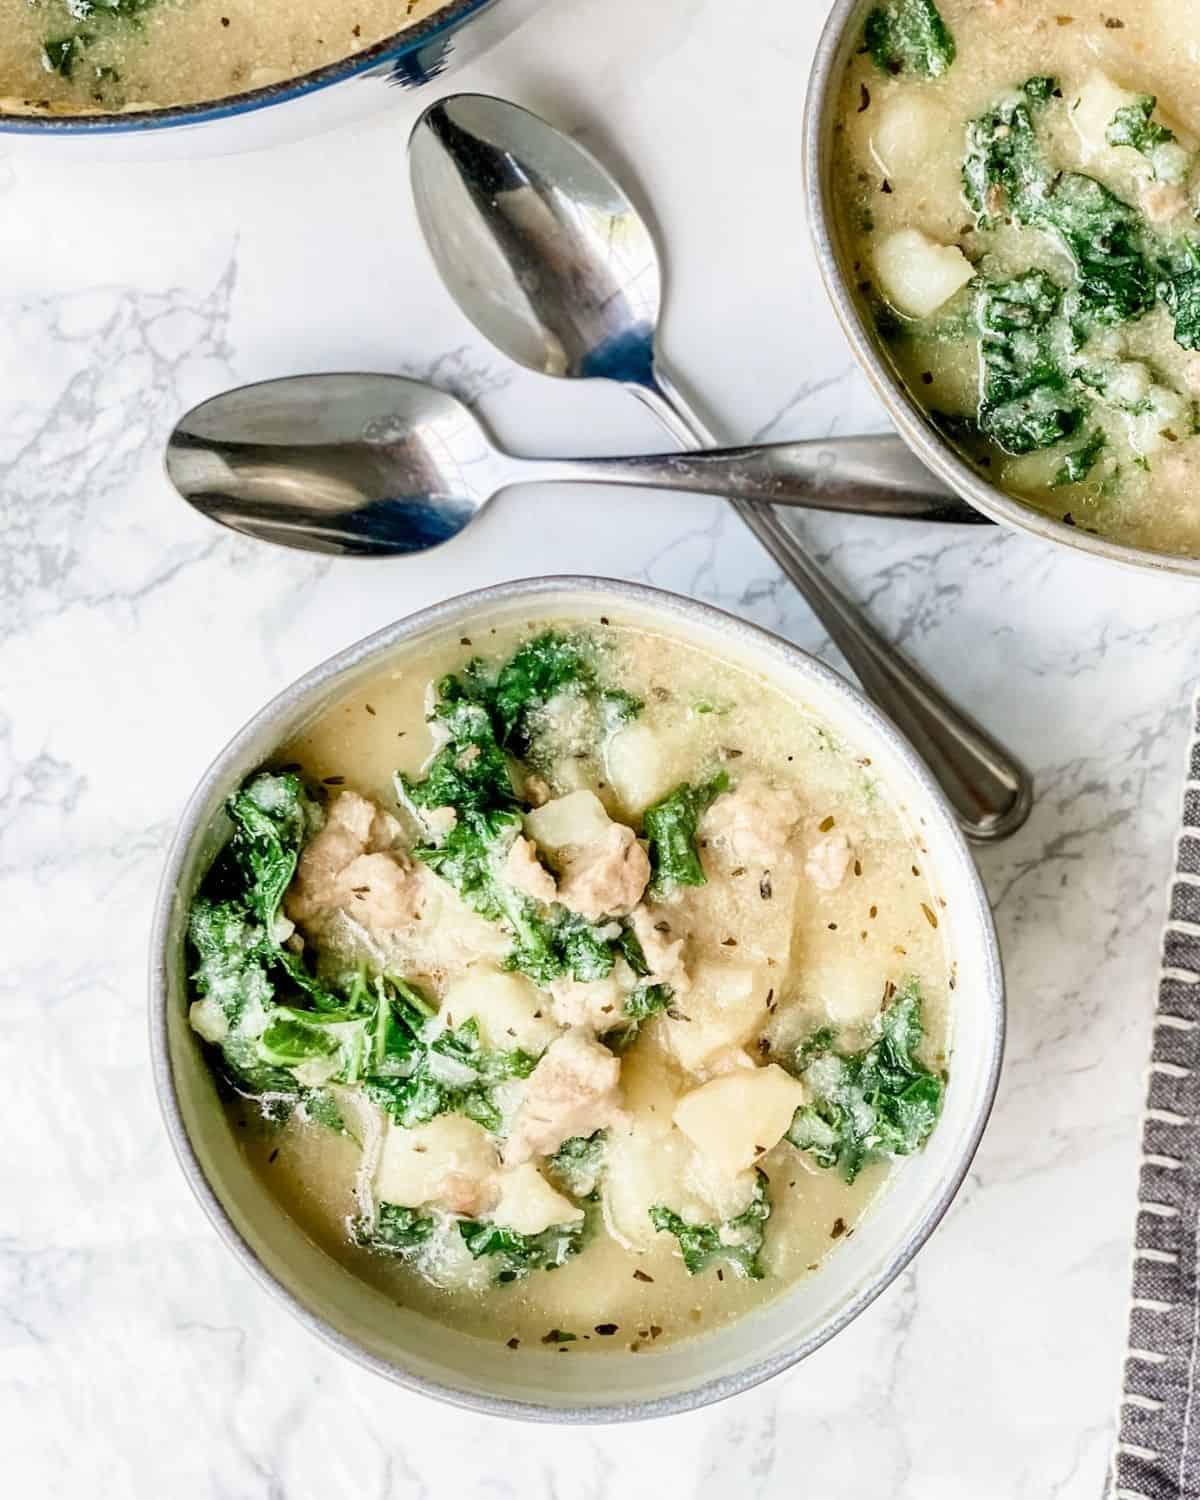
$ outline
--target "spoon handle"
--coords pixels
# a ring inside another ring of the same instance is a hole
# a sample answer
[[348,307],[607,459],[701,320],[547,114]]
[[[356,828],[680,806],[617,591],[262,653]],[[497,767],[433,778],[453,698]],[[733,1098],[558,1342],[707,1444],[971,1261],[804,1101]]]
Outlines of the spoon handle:
[[670,491],[725,495],[730,500],[893,518],[961,524],[990,524],[990,520],[958,497],[921,465],[898,436],[880,435],[762,445],[702,452],[604,459],[527,461],[526,479],[652,487]]
[[[949,798],[964,834],[977,841],[996,841],[1014,833],[1024,824],[1033,803],[1033,782],[1027,771],[988,733],[948,698],[871,625],[859,608],[833,585],[772,510],[733,499],[731,504],[811,606],[867,692],[910,740]],[[660,368],[651,386],[631,386],[683,446],[693,449],[712,445],[715,439]]]

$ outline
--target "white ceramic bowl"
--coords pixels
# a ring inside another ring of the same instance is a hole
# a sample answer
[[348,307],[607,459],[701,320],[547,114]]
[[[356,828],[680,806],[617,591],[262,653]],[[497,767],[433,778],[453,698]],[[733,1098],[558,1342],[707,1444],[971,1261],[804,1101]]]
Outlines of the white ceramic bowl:
[[[841,678],[785,641],[716,609],[654,589],[595,578],[560,577],[510,583],[462,596],[402,620],[315,668],[258,713],[211,765],[184,812],[164,873],[152,936],[150,997],[154,1072],[169,1135],[189,1182],[218,1231],[246,1269],[329,1344],[405,1387],[491,1414],[569,1422],[630,1420],[690,1409],[743,1390],[793,1365],[844,1327],[902,1270],[945,1213],[971,1162],[991,1107],[1001,1061],[1005,1016],[1001,965],[986,895],[951,812],[928,773],[895,728]],[[924,1151],[903,1163],[870,1213],[818,1270],[732,1326],[662,1349],[561,1358],[552,1350],[510,1351],[431,1323],[361,1282],[316,1246],[285,1213],[247,1164],[217,1098],[213,1079],[187,1021],[185,916],[196,887],[229,831],[222,804],[232,788],[332,700],[388,664],[419,658],[437,644],[516,618],[598,618],[681,636],[750,671],[815,710],[852,746],[860,747],[923,833],[959,970],[949,1080],[943,1116]]]
[[1154,552],[1069,526],[997,487],[946,438],[908,386],[874,328],[870,312],[846,268],[853,262],[852,249],[843,244],[837,206],[841,189],[835,175],[834,139],[842,81],[851,56],[862,46],[863,26],[875,0],[834,0],[815,54],[805,103],[803,160],[808,219],[821,278],[852,350],[901,437],[928,468],[985,516],[1054,544],[1122,565],[1200,577],[1200,557]]

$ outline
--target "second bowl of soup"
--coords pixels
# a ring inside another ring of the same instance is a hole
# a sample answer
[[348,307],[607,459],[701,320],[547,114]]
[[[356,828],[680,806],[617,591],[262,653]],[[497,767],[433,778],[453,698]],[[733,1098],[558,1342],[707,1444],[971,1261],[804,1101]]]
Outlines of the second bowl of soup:
[[167,1117],[187,1168],[222,1230],[327,1336],[396,1378],[491,1410],[610,1418],[689,1405],[763,1378],[827,1337],[896,1273],[941,1212],[968,1162],[994,1089],[1001,1027],[1000,979],[987,907],[954,823],[906,746],[846,685],[790,647],[704,607],[631,586],[554,580],[487,591],[418,616],[322,669],[262,715],[215,766],[188,815],[163,888],[155,1028]]
[[1115,559],[1200,572],[1200,227],[1200,95],[1181,40],[1198,21],[1178,0],[1148,0],[1115,18],[1110,7],[1025,0],[1019,7],[966,0],[845,1],[835,7],[819,51],[809,105],[806,159],[813,223],[826,280],[857,350],[913,447],[966,497],[997,518]]

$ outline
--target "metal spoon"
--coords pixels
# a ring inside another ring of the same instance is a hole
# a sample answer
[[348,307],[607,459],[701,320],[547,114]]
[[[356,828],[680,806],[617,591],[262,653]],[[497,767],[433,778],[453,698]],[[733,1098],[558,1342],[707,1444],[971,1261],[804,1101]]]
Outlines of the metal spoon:
[[726,491],[753,500],[833,510],[869,507],[880,515],[959,519],[914,460],[906,487],[877,487],[871,478],[874,439],[864,438],[832,464],[822,442],[769,445],[709,453],[584,460],[532,460],[513,457],[496,449],[470,411],[454,397],[421,382],[382,374],[316,374],[269,381],[226,392],[193,409],[180,420],[167,443],[167,474],[185,499],[209,517],[242,533],[308,550],[347,555],[409,555],[440,544],[460,532],[495,494],[510,485],[537,482],[597,483],[714,494]]
[[[410,140],[410,168],[418,216],[439,271],[462,310],[481,332],[516,362],[545,374],[577,378],[601,377],[622,382],[644,401],[685,449],[713,446],[713,436],[688,406],[657,358],[655,339],[663,292],[658,251],[650,230],[618,183],[592,155],[535,115],[505,101],[481,95],[454,95],[433,104],[419,119]],[[947,794],[967,835],[980,841],[1004,838],[1022,826],[1032,806],[1032,779],[1014,758],[897,651],[832,583],[773,512],[735,498],[730,502],[816,613],[867,691],[914,743]],[[882,481],[911,461],[898,437],[879,445],[873,454]]]

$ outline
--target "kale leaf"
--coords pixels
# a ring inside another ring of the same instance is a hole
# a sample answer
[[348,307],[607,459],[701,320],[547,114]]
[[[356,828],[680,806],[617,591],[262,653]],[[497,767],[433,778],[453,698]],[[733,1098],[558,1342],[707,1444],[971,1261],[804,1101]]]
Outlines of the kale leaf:
[[[304,1053],[304,1061],[328,1057],[337,1049],[332,1033],[304,1030],[291,1020],[291,1007],[313,1005],[336,1016],[341,1003],[324,982],[309,970],[300,956],[281,946],[279,907],[308,829],[316,825],[317,812],[298,778],[261,772],[230,798],[226,807],[234,827],[233,836],[189,912],[188,938],[193,961],[192,979],[197,993],[223,1016],[221,1072],[236,1092],[268,1098],[276,1115],[304,1096],[302,1088],[280,1059]],[[260,1043],[264,1033],[271,1037],[265,1049]]]
[[584,1220],[552,1226],[538,1234],[523,1234],[509,1228],[485,1221],[459,1220],[458,1229],[472,1258],[493,1257],[497,1264],[494,1280],[499,1283],[509,1283],[523,1278],[537,1270],[552,1270],[561,1266],[582,1247],[585,1230]]
[[497,670],[489,670],[480,658],[470,662],[456,683],[455,690],[486,709],[491,719],[497,744],[523,755],[531,749],[534,715],[553,699],[565,695],[585,698],[599,712],[604,730],[610,730],[640,713],[642,702],[623,690],[606,687],[602,682],[596,644],[585,634],[549,630],[523,645]]
[[500,1131],[503,1119],[492,1092],[496,1086],[509,1079],[528,1077],[538,1059],[520,1050],[500,1051],[482,1047],[477,1023],[473,1019],[456,1028],[443,1031],[424,1047],[415,1063],[406,1073],[389,1076],[377,1074],[365,1078],[365,1092],[402,1127],[413,1128],[447,1112],[460,1112],[493,1133]]
[[1108,145],[1129,147],[1147,156],[1158,146],[1175,142],[1176,137],[1170,129],[1152,119],[1157,103],[1156,96],[1144,95],[1138,97],[1135,102],[1118,110],[1105,133]]
[[1110,326],[1141,318],[1155,303],[1155,281],[1144,247],[1144,224],[1139,213],[1090,176],[1071,172],[1059,177],[1033,222],[1055,233],[1075,263],[1077,284],[1072,293],[1072,321]]
[[1044,158],[1037,139],[1035,115],[1053,93],[1054,79],[1036,78],[999,99],[986,113],[968,123],[967,145],[962,174],[965,195],[980,229],[994,228],[1003,206],[1022,222],[1028,222],[1035,213],[1053,175]]
[[684,783],[645,811],[644,822],[652,870],[651,894],[659,898],[682,886],[700,886],[707,882],[696,845],[696,830],[701,815],[719,794],[728,789],[730,781],[726,772],[722,771],[703,785]]
[[682,1257],[688,1274],[698,1274],[716,1262],[725,1260],[741,1276],[757,1280],[765,1276],[760,1257],[765,1237],[765,1227],[771,1211],[766,1174],[758,1170],[752,1202],[740,1215],[719,1223],[688,1224],[678,1213],[663,1205],[655,1205],[650,1210],[651,1221],[658,1231],[671,1233],[678,1240]]
[[1200,243],[1193,239],[1185,239],[1159,259],[1157,293],[1175,319],[1174,336],[1177,343],[1186,350],[1200,350]]
[[637,1039],[644,1022],[657,1014],[667,1011],[673,1002],[675,993],[672,987],[662,984],[643,984],[638,986],[627,996],[621,1013],[613,1027],[603,1038],[607,1046],[619,1055],[629,1050]]
[[86,47],[86,38],[79,33],[58,38],[49,38],[44,42],[42,50],[43,64],[47,71],[55,73],[66,79],[70,79],[73,75],[75,67],[80,60]]
[[794,1065],[813,1101],[798,1109],[786,1137],[799,1149],[807,1151],[821,1167],[838,1168],[846,1183],[852,1183],[866,1164],[879,1158],[912,1154],[926,1142],[938,1119],[944,1092],[943,1080],[922,1064],[916,1054],[923,1036],[921,991],[916,978],[907,980],[877,1022],[875,1040],[864,1051],[846,1054],[835,1049],[831,1032],[824,1028],[798,1050]]
[[604,1167],[608,1133],[602,1129],[587,1137],[573,1137],[566,1140],[546,1162],[546,1168],[555,1185],[571,1197],[586,1202],[598,1200],[600,1183]]
[[[73,77],[76,65],[83,60],[88,48],[105,34],[103,26],[98,33],[95,29],[79,30],[64,36],[45,39],[42,48],[42,60],[46,69],[68,79]],[[67,7],[73,19],[80,22],[128,21],[137,24],[143,12],[158,0],[70,0]],[[95,69],[97,81],[115,81],[120,77],[112,68],[102,66]]]
[[405,1258],[411,1257],[427,1244],[435,1229],[435,1219],[411,1208],[385,1202],[378,1205],[374,1220],[358,1220],[354,1226],[354,1236],[357,1243],[364,1248]]
[[402,800],[418,811],[452,806],[460,816],[467,811],[492,812],[516,807],[507,757],[497,742],[491,719],[485,707],[462,696],[462,684],[451,675],[438,684],[439,699],[432,720],[448,740],[435,756],[423,780],[415,781],[399,772],[396,778],[397,791]]
[[978,419],[981,431],[1008,453],[1019,455],[1049,447],[1072,435],[1082,424],[1085,409],[1070,387],[1054,343],[1054,322],[1062,305],[1062,292],[1046,273],[1035,269],[1007,282],[985,284],[977,295],[976,312],[981,341],[982,381]]
[[864,45],[878,68],[892,74],[911,74],[929,79],[944,75],[955,62],[956,50],[954,39],[933,0],[885,0],[868,15],[865,28]]
[[1037,138],[1036,116],[1054,92],[1054,79],[1036,78],[999,100],[990,110],[969,124],[963,171],[964,190],[980,229],[992,229],[1004,208],[1020,224],[1041,229],[1055,237],[1074,262],[1078,284],[1072,293],[1072,318],[1081,325],[1114,325],[1141,317],[1155,304],[1155,286],[1145,247],[1145,227],[1139,213],[1094,179],[1076,172],[1059,172],[1047,161]]
[[1101,457],[1107,445],[1107,438],[1103,428],[1096,428],[1079,448],[1067,454],[1053,481],[1055,488],[1079,483],[1086,479]]

